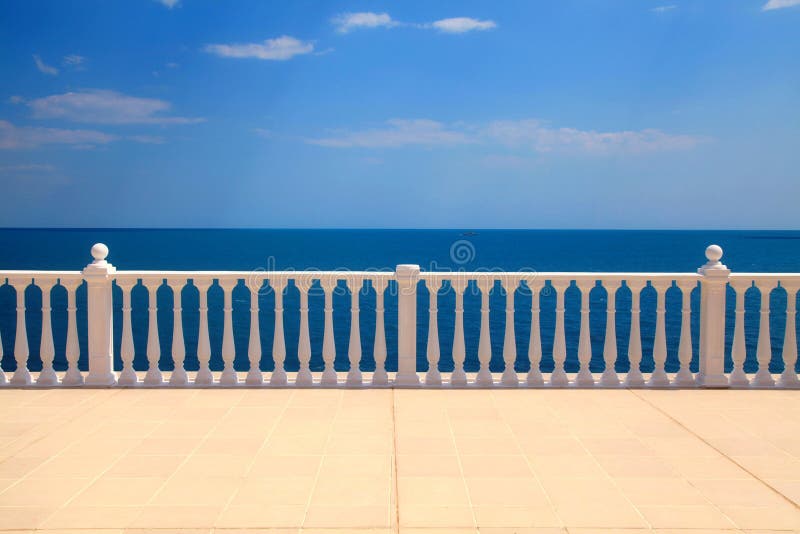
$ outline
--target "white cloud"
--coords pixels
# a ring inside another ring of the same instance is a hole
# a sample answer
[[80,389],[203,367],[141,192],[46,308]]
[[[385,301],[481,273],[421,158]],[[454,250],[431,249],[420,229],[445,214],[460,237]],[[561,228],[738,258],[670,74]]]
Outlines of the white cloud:
[[0,149],[20,149],[33,148],[43,145],[55,144],[72,146],[76,148],[86,148],[109,143],[116,140],[116,136],[93,130],[46,128],[36,127],[17,127],[7,121],[0,120]]
[[400,23],[392,19],[389,14],[385,13],[361,12],[356,13],[344,13],[337,16],[331,20],[332,24],[336,27],[336,31],[340,33],[347,33],[355,29],[385,27],[389,28],[400,25]]
[[474,142],[464,132],[449,129],[442,123],[426,119],[393,119],[386,122],[385,127],[356,131],[342,130],[334,132],[330,136],[319,138],[306,139],[307,143],[322,146],[340,148],[360,147],[365,148],[393,148],[412,145],[430,146],[441,145],[454,145]]
[[204,121],[202,119],[171,116],[164,116],[163,113],[169,111],[171,103],[158,99],[134,97],[107,90],[87,90],[79,92],[71,92],[32,100],[26,104],[33,110],[33,116],[38,119],[60,119],[84,123],[107,124],[190,124]]
[[34,54],[33,58],[37,68],[42,73],[55,76],[60,71],[56,68],[48,65],[43,62],[39,55]]
[[658,6],[651,9],[650,11],[657,13],[665,13],[669,11],[675,10],[677,7],[677,5],[661,5],[663,6]]
[[212,44],[205,47],[207,52],[223,57],[234,58],[255,58],[265,60],[287,60],[297,55],[309,54],[315,49],[312,42],[305,42],[289,36],[282,36],[274,39],[267,39],[263,43],[227,44]]
[[800,0],[769,0],[762,8],[763,11],[787,8],[800,5]]
[[306,143],[333,148],[394,148],[406,146],[451,146],[471,144],[490,146],[498,145],[541,153],[561,152],[600,155],[623,153],[643,153],[690,149],[708,140],[698,136],[669,134],[656,129],[602,132],[569,128],[556,128],[536,119],[496,121],[483,125],[460,123],[448,125],[428,119],[392,119],[384,127],[359,130],[338,130],[324,137],[304,139]]
[[33,172],[53,172],[56,170],[55,166],[48,164],[19,164],[17,165],[12,165],[0,166],[0,173]]
[[25,102],[24,98],[18,95],[13,95],[9,97],[8,102],[12,104],[20,104]]
[[132,136],[128,136],[127,139],[138,143],[147,144],[163,144],[167,141],[162,136],[142,135],[134,135]]
[[471,31],[483,31],[493,29],[497,27],[496,23],[491,20],[481,20],[465,17],[457,17],[453,18],[442,19],[431,23],[432,27],[444,33],[463,33]]
[[169,9],[172,9],[180,4],[180,0],[154,0],[157,2],[161,4]]
[[63,57],[62,64],[73,69],[78,70],[83,70],[85,67],[86,57],[75,54],[70,54]]

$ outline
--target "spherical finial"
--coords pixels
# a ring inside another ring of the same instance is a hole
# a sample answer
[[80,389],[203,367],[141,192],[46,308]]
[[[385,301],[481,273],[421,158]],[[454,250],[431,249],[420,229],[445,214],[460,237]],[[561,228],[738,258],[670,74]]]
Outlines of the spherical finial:
[[102,243],[96,243],[91,249],[91,254],[96,262],[104,261],[108,255],[109,251],[108,247]]
[[706,248],[705,255],[708,261],[713,263],[717,262],[721,259],[723,255],[723,251],[721,247],[717,245],[713,244]]

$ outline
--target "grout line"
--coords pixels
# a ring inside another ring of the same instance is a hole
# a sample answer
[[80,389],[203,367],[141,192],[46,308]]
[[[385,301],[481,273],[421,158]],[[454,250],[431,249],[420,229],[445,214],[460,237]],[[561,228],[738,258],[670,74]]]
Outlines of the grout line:
[[796,509],[800,510],[800,506],[777,489],[730,456],[725,453],[707,440],[687,427],[675,417],[668,413],[634,390],[629,390],[634,395],[657,411],[661,413],[677,424],[688,433],[694,436],[715,451],[765,486],[786,501]]
[[455,451],[460,473],[461,480],[464,487],[473,522],[473,528],[478,530],[478,525],[474,507],[464,473],[461,457],[458,446],[457,445],[449,411],[445,405],[445,411],[448,426]]
[[[395,388],[391,388],[391,398],[392,432],[393,436],[392,445],[392,469],[390,475],[392,478],[395,504],[394,517],[394,532],[399,533],[399,487],[397,463],[397,442],[396,405],[396,392]],[[391,494],[390,496],[390,509],[391,507]]]

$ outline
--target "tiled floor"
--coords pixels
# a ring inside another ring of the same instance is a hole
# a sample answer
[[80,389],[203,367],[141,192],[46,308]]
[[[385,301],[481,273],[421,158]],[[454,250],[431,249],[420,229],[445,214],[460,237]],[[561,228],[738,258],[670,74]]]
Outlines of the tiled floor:
[[0,530],[109,533],[132,532],[271,532],[399,532],[406,533],[645,532],[731,532],[800,531],[800,391],[539,390],[229,390],[4,390],[0,391]]

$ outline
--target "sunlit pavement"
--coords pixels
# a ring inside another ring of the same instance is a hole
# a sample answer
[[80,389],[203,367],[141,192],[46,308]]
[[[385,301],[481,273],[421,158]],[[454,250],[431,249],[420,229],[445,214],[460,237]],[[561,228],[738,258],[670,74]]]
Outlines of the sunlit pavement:
[[0,395],[0,531],[140,532],[334,532],[479,532],[483,533],[656,531],[665,532],[800,531],[800,391],[627,390],[155,389],[1,390]]

